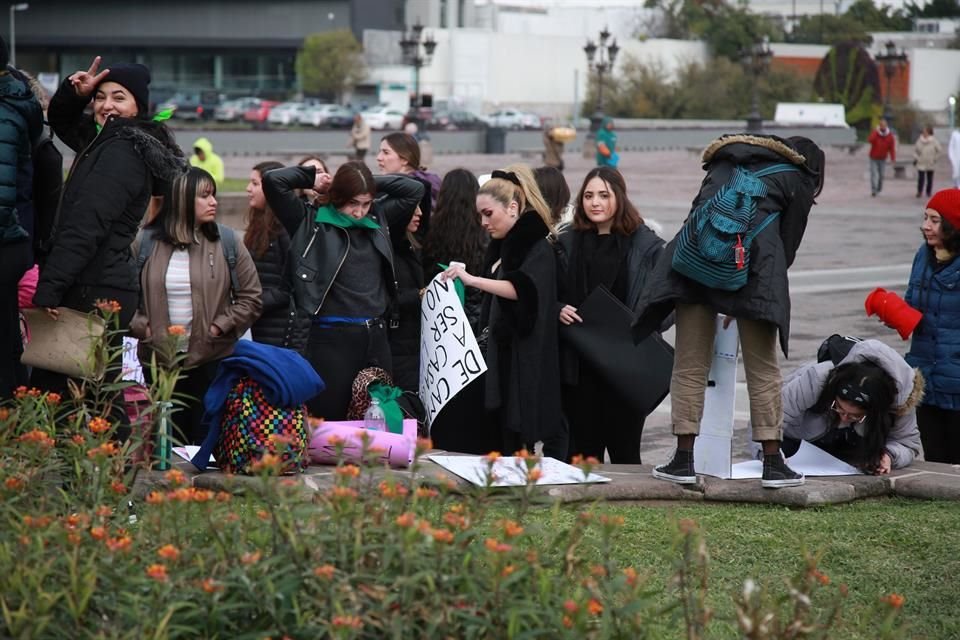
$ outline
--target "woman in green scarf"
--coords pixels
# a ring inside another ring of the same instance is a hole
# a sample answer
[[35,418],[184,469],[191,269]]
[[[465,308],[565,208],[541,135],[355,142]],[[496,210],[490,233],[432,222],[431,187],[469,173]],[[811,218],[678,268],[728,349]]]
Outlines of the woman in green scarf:
[[617,135],[614,131],[614,123],[612,118],[608,117],[604,117],[596,134],[596,162],[598,166],[608,166],[614,168],[618,167],[619,156],[616,150]]
[[[266,201],[291,236],[292,283],[297,310],[313,318],[305,354],[326,385],[326,390],[307,404],[311,415],[331,420],[344,420],[350,402],[353,380],[362,369],[375,365],[391,372],[392,364],[387,334],[397,293],[394,259],[386,219],[397,210],[412,210],[423,196],[424,187],[418,180],[401,175],[373,176],[365,163],[349,162],[341,166],[332,179],[312,166],[287,167],[264,173],[262,185]],[[329,196],[329,203],[316,209],[297,196],[297,189],[311,189]]]

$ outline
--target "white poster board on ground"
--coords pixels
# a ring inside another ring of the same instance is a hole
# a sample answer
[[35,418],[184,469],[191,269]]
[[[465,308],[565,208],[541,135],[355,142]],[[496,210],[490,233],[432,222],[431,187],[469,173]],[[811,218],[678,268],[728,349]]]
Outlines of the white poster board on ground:
[[442,282],[439,273],[425,289],[421,304],[421,329],[419,394],[426,410],[428,424],[457,393],[487,370],[487,366],[454,287],[453,281]]
[[[785,460],[790,468],[809,477],[820,476],[832,476],[863,475],[862,471],[837,458],[829,453],[806,441],[801,441],[800,446],[794,455]],[[750,479],[762,477],[762,460],[750,460],[733,465],[731,478],[736,479]]]
[[[585,477],[581,469],[549,457],[544,457],[538,466],[543,475],[536,481],[535,485],[551,485],[611,482],[609,478],[592,473]],[[485,457],[473,456],[428,455],[427,458],[462,478],[477,486],[486,486],[488,463]],[[494,476],[493,487],[523,486],[527,485],[527,471],[526,462],[518,457],[509,456],[496,459],[491,470]]]
[[737,323],[733,320],[727,328],[723,329],[723,316],[718,315],[713,357],[705,393],[704,408],[700,426],[700,434],[695,441],[694,456],[696,473],[727,479],[731,478],[733,432],[736,395],[737,357],[739,343]]

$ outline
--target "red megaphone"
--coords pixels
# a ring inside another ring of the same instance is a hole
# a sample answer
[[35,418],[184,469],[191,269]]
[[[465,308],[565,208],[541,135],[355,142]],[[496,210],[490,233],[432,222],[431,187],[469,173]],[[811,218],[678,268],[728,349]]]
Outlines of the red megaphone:
[[907,340],[921,320],[922,314],[910,306],[895,293],[878,287],[865,298],[865,309],[868,316],[877,315],[887,326],[896,330],[903,340]]

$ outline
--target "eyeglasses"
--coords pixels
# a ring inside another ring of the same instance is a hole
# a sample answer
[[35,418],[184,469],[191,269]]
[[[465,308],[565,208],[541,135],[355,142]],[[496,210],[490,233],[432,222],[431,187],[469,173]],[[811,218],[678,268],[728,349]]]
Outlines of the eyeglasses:
[[834,400],[830,408],[833,412],[837,414],[839,418],[845,422],[858,424],[862,424],[865,420],[867,414],[858,414],[845,411],[839,406],[837,401]]

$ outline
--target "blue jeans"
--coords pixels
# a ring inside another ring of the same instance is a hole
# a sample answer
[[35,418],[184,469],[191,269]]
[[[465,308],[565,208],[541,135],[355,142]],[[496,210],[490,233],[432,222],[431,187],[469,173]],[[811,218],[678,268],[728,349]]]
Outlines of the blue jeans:
[[875,194],[882,191],[885,163],[885,159],[876,160],[872,158],[869,160],[870,168],[871,194]]

